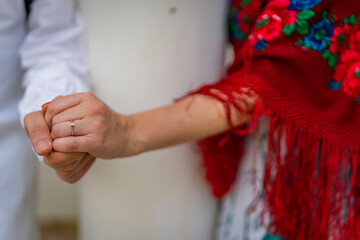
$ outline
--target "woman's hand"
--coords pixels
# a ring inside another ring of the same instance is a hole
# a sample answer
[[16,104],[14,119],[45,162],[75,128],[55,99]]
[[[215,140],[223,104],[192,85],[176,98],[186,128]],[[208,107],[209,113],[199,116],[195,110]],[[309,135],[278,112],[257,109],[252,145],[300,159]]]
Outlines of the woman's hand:
[[[92,93],[81,93],[77,94],[58,97],[45,107],[45,119],[51,128],[51,135],[54,140],[53,147],[56,152],[60,152],[71,153],[75,152],[79,153],[86,152],[93,156],[98,158],[109,159],[134,154],[128,144],[127,117],[123,115],[118,114],[107,106]],[[70,126],[73,121],[74,127]]]
[[[109,159],[134,155],[143,152],[170,146],[188,141],[200,139],[218,134],[229,129],[226,109],[222,103],[216,99],[201,95],[191,95],[172,104],[151,110],[134,114],[127,116],[116,113],[91,93],[81,93],[62,97],[58,97],[45,107],[45,120],[52,128],[51,135],[54,140],[53,147],[56,152],[74,153],[81,153],[85,152],[97,158]],[[249,118],[248,114],[239,111],[234,107],[230,107],[233,126],[238,126],[247,122]],[[244,94],[239,96],[247,105],[240,108],[253,109],[257,97]],[[70,126],[73,120],[74,127]]]

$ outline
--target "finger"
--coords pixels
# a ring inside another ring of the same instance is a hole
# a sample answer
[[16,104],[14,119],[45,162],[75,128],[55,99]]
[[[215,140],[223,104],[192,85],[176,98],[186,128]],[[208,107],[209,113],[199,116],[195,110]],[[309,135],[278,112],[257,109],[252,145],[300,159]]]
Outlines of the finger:
[[60,169],[65,166],[79,161],[84,158],[85,153],[69,153],[55,152],[51,152],[51,153],[45,156],[44,159],[45,164],[46,164],[50,167],[56,169]]
[[60,170],[62,171],[64,176],[68,177],[72,177],[74,176],[84,168],[93,157],[89,154],[85,154],[83,159],[79,161],[78,162],[77,166],[70,170]]
[[58,152],[68,153],[79,152],[90,152],[92,149],[92,142],[87,134],[84,136],[75,136],[55,139],[53,143],[54,150]]
[[95,159],[93,156],[89,162],[88,161],[85,167],[80,171],[78,173],[71,177],[66,177],[66,173],[64,177],[64,173],[59,171],[56,172],[57,176],[62,179],[62,180],[71,184],[75,183],[84,176],[89,169],[92,165],[94,163]]
[[80,120],[84,118],[86,113],[86,109],[84,109],[81,107],[80,106],[82,105],[78,105],[67,109],[56,115],[52,118],[52,126],[53,126],[59,123],[66,122],[73,120]]
[[75,161],[71,163],[61,166],[53,166],[49,161],[49,160],[44,158],[44,163],[51,168],[52,168],[57,171],[71,171],[77,167],[79,165],[80,161]]
[[43,111],[45,112],[47,110],[48,106],[51,102],[48,102],[46,103],[41,106]]
[[53,148],[52,143],[52,139],[50,134],[50,130],[44,118],[44,113],[41,111],[36,111],[38,112],[33,112],[26,115],[24,119],[24,124],[26,132],[30,139],[32,143],[32,145],[35,151],[38,155],[43,156],[48,154],[51,153],[51,152]]
[[91,122],[88,120],[83,120],[74,120],[75,125],[73,130],[71,126],[71,121],[62,122],[57,124],[53,125],[51,133],[52,138],[54,139],[67,137],[74,136],[82,136],[88,134],[90,129],[89,128]]
[[66,96],[60,96],[56,98],[50,103],[47,106],[45,117],[47,123],[50,127],[52,124],[52,118],[56,115],[60,113],[69,108],[71,108],[79,104],[84,96],[85,96],[85,93],[77,93],[79,94],[75,94]]

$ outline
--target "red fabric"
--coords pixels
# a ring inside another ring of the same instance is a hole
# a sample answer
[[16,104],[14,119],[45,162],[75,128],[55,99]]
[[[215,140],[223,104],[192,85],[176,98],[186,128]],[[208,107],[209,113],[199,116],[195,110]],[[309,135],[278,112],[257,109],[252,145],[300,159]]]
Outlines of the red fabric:
[[[208,85],[193,93],[211,96],[223,102],[230,120],[230,106],[234,106],[243,113],[240,102],[244,87],[254,90],[261,100],[256,105],[251,122],[243,129],[232,128],[231,133],[203,140],[200,144],[207,172],[207,178],[213,188],[215,195],[220,198],[228,192],[235,180],[237,169],[242,153],[238,135],[244,135],[250,132],[261,115],[267,114],[271,116],[267,159],[265,165],[264,181],[263,185],[265,193],[264,200],[267,212],[272,216],[269,230],[274,234],[280,234],[285,240],[323,239],[354,240],[360,238],[360,105],[356,100],[360,91],[360,41],[359,22],[352,23],[351,27],[347,26],[347,19],[353,14],[360,15],[360,1],[356,0],[339,1],[335,0],[312,1],[318,4],[312,9],[317,15],[308,21],[312,27],[328,16],[334,28],[329,52],[339,57],[331,59],[326,51],[315,51],[319,46],[312,47],[304,41],[298,41],[301,32],[285,36],[285,27],[295,23],[294,17],[299,18],[299,11],[295,14],[291,6],[302,1],[276,0],[263,1],[253,0],[247,8],[242,0],[234,0],[231,14],[240,21],[246,17],[248,23],[237,39],[233,39],[236,57],[228,76],[215,85]],[[343,89],[335,91],[327,86],[333,80],[337,84],[342,85]],[[350,44],[338,45],[342,33],[350,33],[344,37]],[[227,98],[219,97],[212,89],[220,90]],[[281,141],[286,143],[285,151],[282,146]],[[268,28],[261,28],[264,23]],[[262,6],[256,9],[252,6]],[[282,157],[281,152],[287,153]],[[236,26],[231,27],[236,30]]]

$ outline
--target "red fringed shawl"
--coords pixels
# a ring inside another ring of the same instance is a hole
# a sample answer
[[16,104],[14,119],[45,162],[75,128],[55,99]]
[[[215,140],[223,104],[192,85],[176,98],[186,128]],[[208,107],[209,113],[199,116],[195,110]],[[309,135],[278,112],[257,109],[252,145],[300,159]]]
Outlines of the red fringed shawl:
[[[230,14],[230,28],[236,56],[227,78],[222,79],[219,83],[203,87],[194,94],[203,94],[214,97],[223,102],[229,114],[230,104],[241,111],[239,95],[244,87],[251,88],[262,99],[256,105],[251,122],[243,129],[232,128],[232,132],[200,141],[200,145],[204,158],[207,180],[211,183],[215,196],[220,198],[228,192],[235,180],[238,166],[243,152],[241,136],[250,132],[256,123],[259,116],[270,115],[268,151],[263,182],[265,209],[271,216],[269,231],[275,235],[280,235],[287,240],[327,240],[331,239],[344,240],[360,239],[360,26],[360,0],[234,0],[231,5]],[[213,88],[220,91],[228,97],[220,97],[214,93]],[[284,146],[281,142],[286,142],[286,154],[282,154]]]

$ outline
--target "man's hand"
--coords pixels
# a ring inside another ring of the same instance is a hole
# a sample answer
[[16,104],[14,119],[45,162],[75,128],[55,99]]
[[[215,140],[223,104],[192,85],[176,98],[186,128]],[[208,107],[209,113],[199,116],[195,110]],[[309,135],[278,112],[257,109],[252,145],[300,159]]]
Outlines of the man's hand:
[[89,169],[95,160],[95,158],[87,153],[67,153],[53,152],[48,155],[44,157],[44,161],[47,165],[55,170],[58,177],[64,181],[72,184],[76,182],[83,177],[83,176]]
[[35,151],[38,155],[43,156],[47,155],[51,153],[53,149],[53,140],[52,140],[49,127],[45,120],[44,113],[43,111],[38,111],[27,114],[24,119],[24,124],[26,133],[30,139],[33,147]]
[[64,181],[70,183],[74,183],[78,181],[88,170],[94,162],[95,158],[90,155],[86,153],[69,153],[53,152],[53,140],[51,136],[50,129],[48,125],[45,120],[45,115],[44,111],[38,111],[30,113],[25,116],[24,121],[25,130],[32,143],[34,149],[37,154],[44,157],[44,163],[55,170],[57,175]]

